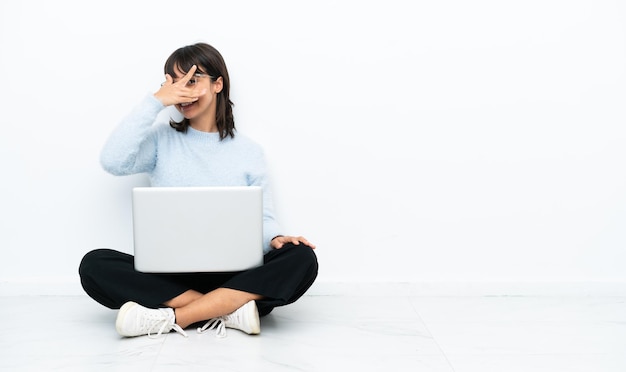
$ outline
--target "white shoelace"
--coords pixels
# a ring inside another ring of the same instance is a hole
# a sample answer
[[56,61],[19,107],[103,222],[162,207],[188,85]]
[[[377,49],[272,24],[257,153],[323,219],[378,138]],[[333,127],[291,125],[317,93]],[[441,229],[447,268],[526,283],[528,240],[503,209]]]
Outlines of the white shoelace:
[[214,329],[216,329],[216,337],[223,338],[227,336],[226,331],[226,327],[225,325],[226,321],[225,317],[214,318],[209,320],[203,327],[199,327],[196,331],[200,334],[205,333]]
[[[145,319],[145,324],[144,322],[143,327],[147,328],[147,333],[148,337],[153,338],[158,338],[167,328],[167,333],[172,329],[186,337],[188,337],[187,333],[178,325],[176,324],[173,316],[168,313],[165,309],[157,309],[161,313],[160,316],[155,312],[149,312],[150,316]],[[158,331],[156,335],[152,333],[158,326]]]

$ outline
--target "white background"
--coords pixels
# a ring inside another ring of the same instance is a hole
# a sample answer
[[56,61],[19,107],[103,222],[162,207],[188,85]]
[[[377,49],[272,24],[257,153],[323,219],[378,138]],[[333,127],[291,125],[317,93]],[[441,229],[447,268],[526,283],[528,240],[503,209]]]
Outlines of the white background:
[[146,183],[145,176],[114,177],[101,170],[98,159],[101,146],[116,124],[144,95],[153,93],[162,81],[163,62],[175,48],[199,41],[209,42],[222,52],[230,71],[237,128],[264,145],[270,160],[279,218],[289,234],[303,234],[318,245],[321,282],[369,282],[626,283],[626,129],[626,6],[622,0],[440,1],[157,1],[112,1],[102,2],[25,0],[0,3],[1,132],[0,137],[0,283],[30,282],[42,290],[57,282],[78,283],[77,268],[83,254],[101,246],[131,252],[130,188]]

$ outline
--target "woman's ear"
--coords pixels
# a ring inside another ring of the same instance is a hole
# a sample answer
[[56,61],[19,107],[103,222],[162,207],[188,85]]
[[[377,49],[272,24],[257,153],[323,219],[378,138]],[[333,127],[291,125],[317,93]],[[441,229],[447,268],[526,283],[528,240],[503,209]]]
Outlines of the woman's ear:
[[220,76],[213,82],[214,88],[214,90],[216,94],[221,92],[223,88],[223,80],[222,76]]

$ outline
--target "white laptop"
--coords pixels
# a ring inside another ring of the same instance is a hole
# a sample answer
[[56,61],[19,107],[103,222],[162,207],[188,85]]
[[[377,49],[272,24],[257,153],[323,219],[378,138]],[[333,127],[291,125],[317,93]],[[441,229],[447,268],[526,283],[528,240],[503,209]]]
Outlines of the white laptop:
[[135,268],[139,272],[164,273],[219,272],[241,271],[263,265],[263,241],[262,188],[257,186],[237,186],[235,187],[137,187],[132,190],[132,202]]

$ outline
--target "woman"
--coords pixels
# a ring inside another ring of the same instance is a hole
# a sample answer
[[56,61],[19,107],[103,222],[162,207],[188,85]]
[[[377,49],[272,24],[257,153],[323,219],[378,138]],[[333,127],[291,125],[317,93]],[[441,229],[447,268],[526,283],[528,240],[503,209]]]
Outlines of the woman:
[[[180,48],[172,53],[165,63],[165,81],[157,92],[146,97],[119,125],[110,136],[101,153],[101,162],[104,169],[114,175],[149,174],[151,186],[244,186],[257,185],[263,187],[264,221],[264,264],[260,267],[239,273],[159,274],[139,273],[134,268],[133,256],[110,249],[97,249],[87,253],[81,261],[79,271],[82,285],[87,294],[106,307],[119,310],[115,328],[123,336],[157,335],[174,330],[186,336],[185,328],[195,323],[207,321],[198,331],[216,328],[219,336],[225,335],[225,327],[238,329],[250,334],[260,334],[259,316],[269,315],[273,308],[294,302],[306,292],[317,276],[318,266],[313,244],[302,236],[284,236],[274,217],[263,152],[259,145],[237,132],[234,124],[228,71],[220,53],[208,44],[198,43]],[[154,123],[160,111],[172,104],[184,116],[181,122]]]

